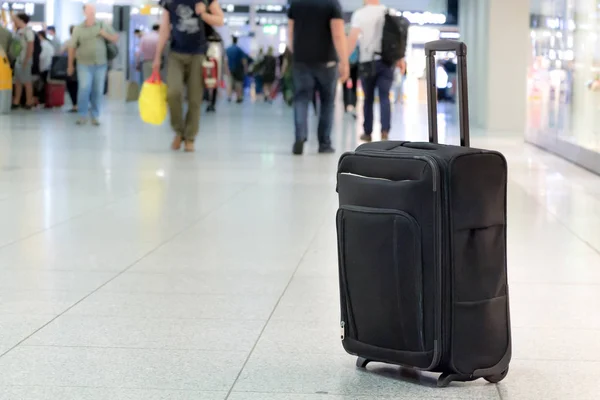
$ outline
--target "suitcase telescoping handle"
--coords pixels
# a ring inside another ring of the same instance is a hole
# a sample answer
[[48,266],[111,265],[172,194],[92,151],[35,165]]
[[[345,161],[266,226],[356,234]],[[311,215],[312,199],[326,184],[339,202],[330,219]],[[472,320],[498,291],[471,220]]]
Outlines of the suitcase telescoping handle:
[[438,143],[437,104],[436,65],[435,54],[440,51],[447,52],[451,51],[456,53],[457,57],[457,64],[458,86],[457,90],[459,109],[459,119],[460,141],[461,146],[470,147],[469,113],[468,102],[467,67],[467,48],[466,44],[460,41],[452,40],[437,40],[425,44],[425,50],[427,62],[426,66],[427,82],[427,87],[429,126],[429,141],[432,143]]

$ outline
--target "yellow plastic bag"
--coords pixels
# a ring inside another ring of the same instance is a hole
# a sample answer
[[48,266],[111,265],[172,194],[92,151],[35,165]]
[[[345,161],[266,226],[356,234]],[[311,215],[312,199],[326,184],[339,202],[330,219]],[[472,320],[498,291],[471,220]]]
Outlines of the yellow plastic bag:
[[12,90],[13,79],[12,78],[12,72],[8,58],[1,46],[0,49],[0,91],[8,90]]
[[138,103],[140,116],[143,122],[155,125],[161,125],[166,118],[168,110],[167,103],[167,87],[161,80],[158,72],[153,72],[151,76],[143,85],[139,97]]

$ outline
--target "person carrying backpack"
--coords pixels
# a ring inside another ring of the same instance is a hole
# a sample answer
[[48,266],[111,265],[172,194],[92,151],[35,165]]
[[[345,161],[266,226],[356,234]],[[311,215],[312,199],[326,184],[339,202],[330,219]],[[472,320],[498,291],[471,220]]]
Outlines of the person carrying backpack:
[[394,79],[394,69],[397,64],[403,73],[405,66],[404,58],[409,24],[405,18],[397,17],[378,0],[365,0],[365,5],[353,13],[351,20],[351,30],[348,40],[348,49],[350,55],[359,41],[359,74],[364,94],[364,132],[360,139],[368,142],[372,141],[373,123],[373,108],[375,97],[375,88],[378,92],[380,102],[381,124],[381,136],[383,141],[388,139],[391,126],[391,117],[390,92]]
[[344,110],[351,113],[356,119],[356,114],[355,110],[357,101],[357,91],[358,73],[359,53],[359,49],[357,45],[355,49],[351,54],[349,59],[350,67],[350,76],[348,80],[344,83],[343,92]]
[[25,109],[30,109],[34,106],[33,85],[33,71],[35,42],[36,36],[33,30],[28,26],[30,19],[28,15],[24,13],[20,13],[16,15],[12,15],[13,23],[17,29],[16,36],[11,42],[9,51],[9,55],[15,59],[14,75],[15,89],[13,97],[12,108],[15,109],[20,107],[24,87],[26,99]]

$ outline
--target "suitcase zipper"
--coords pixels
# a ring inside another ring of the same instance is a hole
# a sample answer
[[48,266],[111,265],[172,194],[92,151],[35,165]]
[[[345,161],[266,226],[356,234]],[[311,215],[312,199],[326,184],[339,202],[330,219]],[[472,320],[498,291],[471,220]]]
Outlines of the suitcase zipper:
[[[437,159],[431,156],[416,156],[406,153],[406,156],[397,153],[395,154],[390,154],[386,151],[378,150],[368,150],[366,151],[362,151],[358,153],[353,153],[356,155],[361,155],[374,156],[386,158],[401,159],[412,159],[421,160],[427,162],[431,167],[432,172],[433,190],[436,193],[438,189],[439,174],[437,162]],[[384,178],[374,178],[374,177],[370,179],[386,179]]]
[[341,326],[341,340],[343,341],[345,338],[345,321],[341,321],[340,328]]
[[392,182],[392,180],[385,178],[373,177],[357,174],[347,172],[343,172],[339,175],[351,176],[363,179],[378,180],[390,182]]

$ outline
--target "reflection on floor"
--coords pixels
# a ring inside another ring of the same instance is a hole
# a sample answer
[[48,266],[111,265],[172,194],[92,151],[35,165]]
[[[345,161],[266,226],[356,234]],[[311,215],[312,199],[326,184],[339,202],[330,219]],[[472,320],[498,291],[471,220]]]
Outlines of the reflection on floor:
[[[423,374],[421,384],[402,376],[397,368],[374,364],[368,372],[355,370],[353,357],[344,353],[339,343],[337,266],[334,220],[336,208],[335,174],[337,155],[317,155],[314,140],[303,157],[290,157],[292,112],[282,104],[222,105],[216,115],[204,115],[197,154],[168,152],[169,129],[144,126],[137,119],[135,105],[111,104],[101,127],[75,128],[72,116],[58,112],[18,113],[0,119],[0,400],[128,399],[277,400],[466,399],[598,399],[600,359],[600,178],[522,143],[522,134],[495,138],[476,131],[473,145],[499,149],[508,156],[510,167],[509,204],[509,257],[515,356],[508,378],[497,386],[478,381],[439,390],[431,386],[431,375]],[[425,139],[425,114],[421,106],[408,106],[395,112],[394,138]],[[357,146],[358,121],[337,111],[334,142],[339,153]],[[455,140],[456,124],[452,113],[439,116],[450,140]]]

